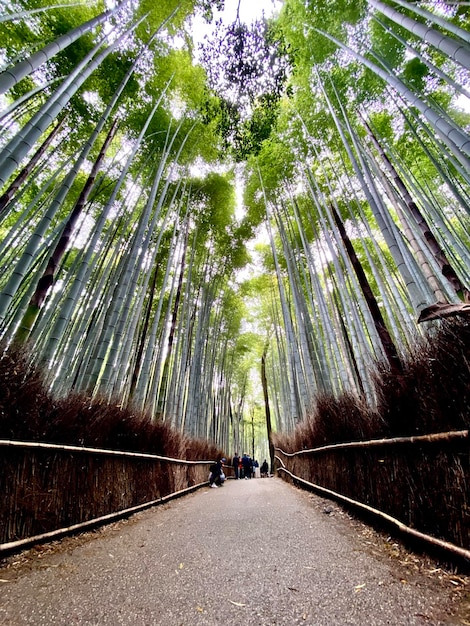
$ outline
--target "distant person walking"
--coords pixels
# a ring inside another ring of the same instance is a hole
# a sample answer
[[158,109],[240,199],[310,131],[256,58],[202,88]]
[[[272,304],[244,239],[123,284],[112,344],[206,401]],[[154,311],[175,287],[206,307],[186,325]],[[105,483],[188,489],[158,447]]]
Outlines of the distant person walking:
[[235,452],[235,455],[233,456],[232,463],[234,471],[234,475],[235,479],[239,480],[239,467],[240,457],[238,456],[238,452]]
[[268,464],[266,459],[265,459],[262,464],[260,470],[261,477],[266,477],[268,476],[269,468]]

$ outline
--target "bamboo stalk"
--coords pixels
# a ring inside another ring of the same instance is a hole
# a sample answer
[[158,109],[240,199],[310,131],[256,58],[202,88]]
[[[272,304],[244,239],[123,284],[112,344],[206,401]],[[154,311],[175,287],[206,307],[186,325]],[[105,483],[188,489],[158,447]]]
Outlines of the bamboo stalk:
[[[377,509],[336,492],[305,480],[293,474],[284,467],[280,467],[277,471],[282,471],[289,475],[296,481],[323,494],[372,514],[377,517],[392,524],[400,532],[438,548],[464,559],[470,563],[470,551],[454,544],[434,537],[421,532],[409,527],[397,519]],[[282,463],[281,459],[276,458]]]
[[287,457],[291,457],[309,454],[314,454],[339,449],[377,447],[381,446],[402,444],[429,443],[453,441],[460,439],[469,439],[469,430],[463,430],[459,431],[454,431],[417,436],[388,438],[364,441],[357,441],[333,444],[323,446],[311,449],[297,451],[292,453],[288,453],[279,448],[274,449]]
[[90,453],[100,455],[140,458],[158,460],[183,465],[195,465],[214,464],[214,460],[194,460],[177,459],[145,453],[138,453],[85,447],[34,442],[30,442],[7,440],[0,440],[0,446],[9,447],[54,450],[58,450],[75,452]]
[[59,529],[19,540],[6,543],[0,544],[0,555],[18,551],[39,543],[46,542],[61,538],[73,534],[78,531],[84,531],[90,528],[112,522],[140,511],[169,501],[190,493],[208,484],[204,482],[173,493],[155,500],[132,507],[83,522]]

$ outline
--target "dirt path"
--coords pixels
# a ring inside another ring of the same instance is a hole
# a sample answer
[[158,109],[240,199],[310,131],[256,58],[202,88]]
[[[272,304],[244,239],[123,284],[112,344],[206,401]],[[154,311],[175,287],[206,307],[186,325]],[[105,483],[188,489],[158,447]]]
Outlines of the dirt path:
[[469,624],[462,612],[465,578],[444,572],[430,561],[412,555],[390,540],[353,519],[336,505],[275,479],[230,481],[221,489],[204,489],[174,502],[145,512],[96,532],[58,542],[8,559],[0,570],[0,624],[79,625],[255,626],[307,624],[316,626]]

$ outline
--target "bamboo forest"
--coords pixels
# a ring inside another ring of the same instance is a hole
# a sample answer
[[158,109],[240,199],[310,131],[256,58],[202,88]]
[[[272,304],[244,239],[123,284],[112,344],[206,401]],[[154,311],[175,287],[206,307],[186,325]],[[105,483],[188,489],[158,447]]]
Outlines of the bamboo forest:
[[[42,375],[55,403],[76,395],[141,414],[191,438],[206,440],[230,454],[255,440],[259,456],[273,433],[286,438],[324,408],[326,429],[335,406],[347,406],[343,435],[330,434],[320,441],[347,440],[359,405],[375,416],[387,389],[408,378],[411,364],[422,354],[425,362],[419,385],[430,394],[433,338],[448,337],[444,353],[452,355],[453,337],[468,335],[470,300],[470,3],[442,0],[271,0],[250,19],[243,17],[249,0],[4,0],[0,16],[0,336],[3,361],[15,350]],[[461,405],[468,400],[468,359],[462,357],[467,395],[447,402],[462,421]],[[429,408],[427,432],[451,429]],[[357,428],[352,439],[375,434]],[[412,425],[397,434],[415,434]]]

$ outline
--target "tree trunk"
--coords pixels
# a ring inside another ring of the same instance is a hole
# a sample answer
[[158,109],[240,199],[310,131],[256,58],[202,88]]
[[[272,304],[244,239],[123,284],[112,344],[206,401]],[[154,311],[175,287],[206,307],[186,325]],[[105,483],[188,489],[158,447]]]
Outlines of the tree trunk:
[[397,188],[401,194],[410,212],[423,235],[424,239],[441,269],[442,274],[451,284],[456,293],[460,299],[469,302],[470,300],[470,293],[467,288],[463,285],[455,272],[436,238],[430,229],[423,215],[411,196],[405,184],[394,167],[378,140],[375,136],[367,122],[363,120],[367,131],[374,145],[378,151]]
[[395,345],[385,324],[383,317],[366,276],[363,268],[357,256],[339,215],[332,205],[331,207],[332,214],[349,257],[353,266],[361,288],[374,321],[374,323],[392,372],[396,375],[401,375],[403,371],[402,365]]
[[21,61],[14,66],[9,68],[0,74],[0,93],[4,93],[10,89],[21,80],[32,73],[52,58],[58,53],[62,51],[85,34],[92,31],[105,22],[111,16],[119,10],[126,3],[121,3],[121,5],[107,11],[59,37],[26,59]]
[[269,343],[266,341],[261,360],[261,377],[263,392],[265,406],[266,422],[270,459],[270,473],[274,473],[274,458],[275,454],[274,447],[272,440],[272,429],[270,408],[269,401],[266,371],[266,359]]
[[470,169],[470,144],[467,133],[459,126],[453,122],[449,116],[442,110],[437,111],[427,102],[408,88],[402,80],[389,70],[384,69],[373,62],[367,57],[358,53],[350,47],[324,31],[314,28],[318,32],[344,50],[350,53],[354,58],[381,78],[411,105],[417,109],[423,115],[451,152],[465,168]]
[[[443,33],[432,28],[426,23],[419,22],[409,17],[378,0],[369,0],[369,4],[379,11],[389,19],[421,39],[464,68],[470,71],[470,51],[467,46]],[[449,20],[442,20],[435,14],[426,12],[426,18],[435,21],[440,20],[440,26],[448,30],[453,29],[456,35],[464,40],[468,40],[468,33],[464,30],[452,25]],[[412,3],[398,3],[414,11],[416,10]]]
[[142,361],[145,342],[147,336],[150,320],[153,302],[155,294],[155,289],[159,266],[157,265],[153,270],[149,292],[149,297],[146,309],[146,312],[143,326],[141,331],[141,335],[136,355],[136,358],[132,374],[129,392],[129,400],[131,403],[136,386],[139,372],[140,372]]
[[26,341],[39,314],[40,310],[48,292],[54,283],[56,272],[68,246],[73,230],[80,215],[87,201],[108,148],[113,138],[117,128],[117,121],[115,121],[111,127],[92,169],[85,185],[55,247],[50,257],[43,275],[39,281],[36,290],[31,299],[22,321],[15,336],[15,340],[22,344]]
[[16,192],[22,184],[32,172],[34,167],[45,153],[47,149],[62,127],[65,117],[64,115],[58,122],[55,128],[51,132],[26,165],[11,183],[5,192],[0,196],[0,214],[4,211]]

